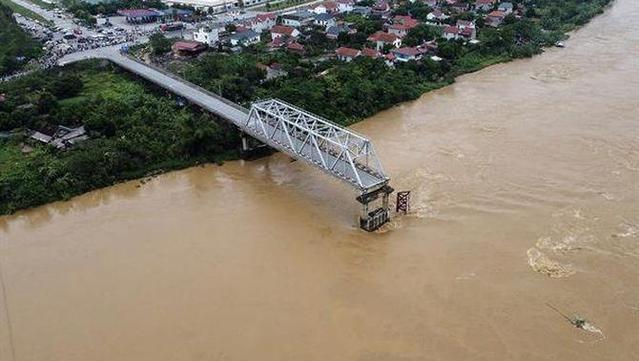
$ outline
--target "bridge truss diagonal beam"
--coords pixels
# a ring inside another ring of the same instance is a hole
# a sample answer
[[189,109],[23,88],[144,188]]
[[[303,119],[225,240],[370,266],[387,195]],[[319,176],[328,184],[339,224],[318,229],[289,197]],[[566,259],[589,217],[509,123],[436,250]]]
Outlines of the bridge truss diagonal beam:
[[389,179],[385,174],[380,161],[377,156],[371,141],[363,136],[295,106],[278,99],[269,99],[253,103],[246,122],[242,128],[245,132],[269,145],[297,158],[301,159],[357,188],[364,193],[378,188],[388,183]]

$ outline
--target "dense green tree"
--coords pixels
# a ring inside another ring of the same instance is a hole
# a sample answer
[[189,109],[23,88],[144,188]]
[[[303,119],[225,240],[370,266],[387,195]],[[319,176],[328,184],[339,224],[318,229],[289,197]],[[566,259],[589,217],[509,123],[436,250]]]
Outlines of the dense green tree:
[[149,41],[154,55],[162,55],[170,51],[171,47],[171,40],[167,38],[160,32],[156,32],[149,37]]

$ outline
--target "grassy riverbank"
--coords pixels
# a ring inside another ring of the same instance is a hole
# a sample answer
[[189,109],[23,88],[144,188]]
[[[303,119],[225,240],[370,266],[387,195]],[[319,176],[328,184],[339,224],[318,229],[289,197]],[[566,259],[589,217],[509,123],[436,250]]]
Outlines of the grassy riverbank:
[[19,135],[8,140],[0,140],[0,214],[8,214],[17,210],[71,197],[94,189],[111,185],[118,182],[168,170],[182,168],[205,162],[217,162],[236,158],[237,132],[224,122],[219,122],[195,108],[180,107],[172,97],[107,64],[88,62],[68,67],[59,72],[40,72],[10,83],[0,84],[0,93],[6,93],[7,100],[0,104],[0,131],[35,129],[43,131],[52,130],[58,125],[73,127],[84,125],[88,130],[89,139],[66,151],[61,151]]

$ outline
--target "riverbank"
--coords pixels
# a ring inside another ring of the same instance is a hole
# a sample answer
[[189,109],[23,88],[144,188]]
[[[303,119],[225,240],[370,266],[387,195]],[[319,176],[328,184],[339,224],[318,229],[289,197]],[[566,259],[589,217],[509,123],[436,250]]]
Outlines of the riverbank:
[[[477,27],[477,41],[457,40],[446,40],[440,26],[435,26],[427,20],[428,8],[420,3],[406,4],[393,8],[392,16],[411,16],[420,23],[402,39],[402,46],[409,51],[424,51],[414,47],[428,45],[427,55],[417,57],[410,61],[394,61],[393,47],[386,46],[374,56],[358,56],[347,62],[334,55],[337,48],[346,47],[356,52],[362,48],[376,53],[369,37],[387,26],[388,20],[357,14],[340,15],[339,20],[351,25],[352,32],[331,40],[319,27],[305,27],[296,41],[304,48],[303,53],[271,48],[269,35],[263,36],[260,43],[244,48],[241,53],[215,48],[195,59],[166,60],[164,56],[159,63],[188,80],[238,103],[247,104],[257,99],[268,97],[277,97],[343,125],[349,125],[403,102],[413,100],[427,92],[452,83],[460,75],[476,71],[490,65],[521,58],[532,57],[565,38],[566,32],[584,24],[603,10],[611,0],[566,1],[559,5],[554,2],[536,0],[517,8],[517,12],[506,16],[498,26],[487,24],[483,12],[454,13],[446,22],[452,24],[470,21]],[[256,67],[263,69],[269,67],[268,71],[256,71]],[[277,70],[270,69],[273,64]]]
[[[90,139],[75,149],[61,153],[41,145],[27,155],[19,154],[18,149],[24,150],[24,139],[3,142],[4,171],[0,178],[0,214],[9,214],[18,210],[72,197],[87,191],[148,174],[186,167],[208,161],[220,161],[237,158],[237,132],[224,123],[210,122],[211,117],[194,108],[183,110],[169,98],[159,96],[165,92],[135,84],[130,76],[119,74],[116,83],[104,82],[99,90],[92,89],[93,77],[98,77],[94,62],[89,65],[78,65],[85,76],[81,76],[85,89],[79,94],[66,94],[64,81],[57,79],[59,93],[46,87],[47,82],[57,84],[52,72],[34,74],[26,78],[0,86],[10,97],[2,106],[4,112],[0,118],[0,131],[22,128],[51,130],[60,125],[87,126]],[[317,67],[297,57],[277,53],[264,60],[261,54],[248,52],[237,55],[212,54],[182,68],[172,69],[189,80],[238,103],[246,103],[257,98],[278,97],[346,126],[403,102],[416,99],[427,92],[451,84],[457,76],[484,68],[489,65],[535,54],[554,37],[543,36],[535,39],[542,32],[534,22],[521,20],[484,33],[480,47],[455,42],[442,42],[440,46],[450,53],[447,60],[439,62],[428,59],[421,62],[409,62],[390,69],[382,60],[358,59],[346,64],[326,63]],[[591,0],[588,7],[576,12],[554,30],[571,28],[595,15],[609,0]],[[264,82],[265,73],[255,65],[269,59],[276,59],[291,71],[285,78]],[[528,34],[528,42],[514,43],[515,34]],[[533,15],[544,19],[546,8],[538,8]],[[505,33],[512,33],[512,39],[504,40]],[[67,70],[60,78],[74,72]],[[549,11],[554,17],[563,14]],[[317,76],[318,70],[325,74]]]
[[[126,180],[209,162],[222,162],[229,159],[237,159],[239,138],[236,130],[194,107],[188,107],[167,96],[165,91],[154,87],[107,63],[94,61],[75,64],[59,69],[31,74],[12,82],[0,84],[0,93],[5,94],[5,99],[0,105],[0,130],[13,130],[15,136],[0,141],[0,214],[7,214],[18,210],[72,197],[90,190],[107,186]],[[29,137],[31,131],[37,130],[46,137],[59,132],[60,126],[73,129],[85,128],[87,139],[70,146],[69,150],[59,149]]]
[[[466,360],[525,360],[633,361],[639,353],[639,131],[637,127],[639,68],[637,49],[639,2],[620,0],[608,11],[571,35],[564,49],[550,49],[541,56],[495,65],[457,79],[456,83],[376,114],[352,127],[373,140],[396,190],[411,190],[411,214],[396,217],[391,230],[382,234],[361,232],[356,225],[357,202],[349,188],[280,154],[250,162],[233,161],[221,167],[208,165],[161,175],[144,184],[129,182],[0,218],[0,259],[6,287],[5,303],[17,360],[79,361],[133,359],[137,361],[212,360],[309,361]],[[12,361],[5,313],[0,312],[0,360]],[[571,318],[578,314],[594,326],[589,331],[577,328],[546,304]]]

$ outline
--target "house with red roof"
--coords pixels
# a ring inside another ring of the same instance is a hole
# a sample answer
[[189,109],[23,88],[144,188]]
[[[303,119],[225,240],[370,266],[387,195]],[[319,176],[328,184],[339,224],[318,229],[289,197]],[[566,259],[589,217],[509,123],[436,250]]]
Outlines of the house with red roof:
[[377,50],[370,48],[365,48],[361,50],[361,55],[364,56],[375,59],[380,57],[382,55]]
[[375,43],[375,47],[378,51],[384,48],[384,46],[389,45],[393,46],[393,47],[397,48],[401,46],[401,39],[396,35],[391,33],[387,33],[382,31],[379,31],[369,36],[367,40]]
[[275,26],[270,29],[272,41],[273,40],[277,39],[276,38],[285,36],[286,37],[290,37],[295,38],[299,36],[300,32],[296,29],[292,27],[283,25],[277,25]]
[[401,38],[405,36],[409,31],[419,25],[420,22],[416,19],[412,18],[411,16],[397,15],[392,19],[392,23],[388,27],[388,32],[396,35]]
[[177,41],[172,46],[172,50],[175,55],[184,56],[191,56],[196,55],[206,49],[206,44],[194,41]]
[[476,29],[473,25],[473,27],[464,26],[466,27],[458,26],[446,26],[443,30],[442,37],[448,40],[456,40],[460,39],[465,40],[472,40],[476,38]]
[[337,49],[336,49],[335,53],[338,60],[349,62],[351,61],[362,54],[361,50],[352,48],[345,47],[341,47]]
[[287,45],[287,49],[289,52],[296,53],[302,55],[304,54],[305,50],[304,46],[295,41],[293,41]]
[[402,62],[407,62],[413,60],[421,60],[423,53],[419,48],[415,47],[404,47],[402,48],[394,49],[391,51],[395,57],[395,61]]
[[269,30],[276,25],[276,20],[277,16],[272,13],[262,13],[264,14],[259,14],[255,17],[244,22],[243,25],[258,33]]
[[504,20],[507,15],[505,12],[499,11],[493,11],[487,15],[485,19],[485,24],[488,26],[494,27],[498,27]]
[[321,14],[326,13],[331,14],[336,13],[339,11],[338,7],[338,3],[335,1],[324,1],[310,8],[309,10],[316,14]]
[[390,6],[387,1],[382,0],[378,0],[371,8],[371,15],[377,16],[385,19],[389,16],[390,12]]

